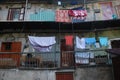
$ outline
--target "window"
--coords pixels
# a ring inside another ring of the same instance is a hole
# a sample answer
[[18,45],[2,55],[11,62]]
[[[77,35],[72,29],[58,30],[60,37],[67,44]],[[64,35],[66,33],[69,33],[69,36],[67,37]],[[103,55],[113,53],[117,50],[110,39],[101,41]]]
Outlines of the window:
[[5,50],[11,50],[11,43],[5,43]]
[[120,5],[116,5],[118,6],[115,6],[115,8],[118,18],[120,18]]
[[21,42],[2,42],[1,47],[1,52],[21,52]]
[[115,40],[111,41],[111,44],[112,48],[120,48],[120,40]]
[[19,21],[24,20],[24,16],[25,10],[24,8],[10,8],[8,12],[8,15],[7,20]]
[[120,38],[113,38],[115,39],[110,39],[109,42],[109,47],[110,49],[115,48],[120,48]]

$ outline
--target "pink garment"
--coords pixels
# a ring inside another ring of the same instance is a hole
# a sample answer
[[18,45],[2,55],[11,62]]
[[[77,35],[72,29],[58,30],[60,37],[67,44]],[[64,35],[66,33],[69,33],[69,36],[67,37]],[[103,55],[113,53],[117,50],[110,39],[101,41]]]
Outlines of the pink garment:
[[56,13],[56,22],[71,22],[71,20],[68,14],[68,10],[57,10]]
[[69,16],[74,17],[86,17],[87,15],[87,11],[85,10],[69,10],[68,14],[69,12]]
[[69,36],[65,36],[66,44],[66,45],[71,46],[73,46],[73,36],[71,35]]
[[107,20],[112,19],[112,15],[114,14],[112,4],[112,2],[103,2],[105,3],[100,3],[101,8],[102,12],[101,10],[103,18],[105,20]]

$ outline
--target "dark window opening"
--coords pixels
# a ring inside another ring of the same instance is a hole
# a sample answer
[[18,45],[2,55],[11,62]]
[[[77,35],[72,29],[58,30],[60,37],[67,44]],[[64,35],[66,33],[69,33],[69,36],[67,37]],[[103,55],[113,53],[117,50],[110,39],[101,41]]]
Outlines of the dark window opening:
[[11,50],[12,48],[11,43],[5,43],[5,50]]
[[24,16],[25,10],[24,8],[10,8],[8,12],[8,15],[7,20],[19,21],[24,20]]
[[112,48],[120,48],[120,40],[115,40],[111,41],[111,44]]

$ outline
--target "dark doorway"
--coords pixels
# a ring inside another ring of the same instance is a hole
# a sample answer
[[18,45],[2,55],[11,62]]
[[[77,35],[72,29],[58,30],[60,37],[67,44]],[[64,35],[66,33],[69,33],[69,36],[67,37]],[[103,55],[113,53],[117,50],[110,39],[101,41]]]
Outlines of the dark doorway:
[[115,40],[111,41],[111,44],[112,48],[120,48],[120,40]]
[[66,41],[67,40],[63,39],[61,41],[61,67],[73,67],[74,65],[74,53],[73,50],[74,52],[74,47],[72,46],[68,46],[66,45]]
[[[120,80],[120,55],[117,56],[112,58],[113,67],[114,73],[114,80]],[[120,49],[120,40],[113,40],[112,42],[111,40],[111,45],[113,49]]]
[[120,80],[120,56],[118,57],[116,57],[112,59],[113,63],[114,75],[114,80]]

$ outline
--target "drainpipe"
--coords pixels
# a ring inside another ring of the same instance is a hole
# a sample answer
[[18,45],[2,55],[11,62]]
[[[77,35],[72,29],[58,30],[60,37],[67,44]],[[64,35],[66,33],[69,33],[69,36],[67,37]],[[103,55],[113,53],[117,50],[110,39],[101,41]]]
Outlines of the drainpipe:
[[27,12],[28,0],[26,0],[25,7],[25,12],[24,21],[28,20],[27,19]]

